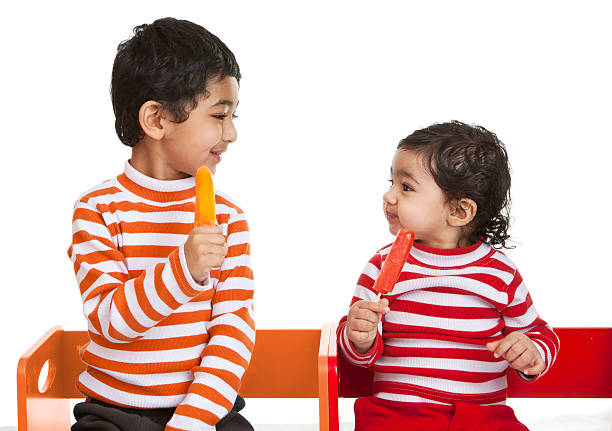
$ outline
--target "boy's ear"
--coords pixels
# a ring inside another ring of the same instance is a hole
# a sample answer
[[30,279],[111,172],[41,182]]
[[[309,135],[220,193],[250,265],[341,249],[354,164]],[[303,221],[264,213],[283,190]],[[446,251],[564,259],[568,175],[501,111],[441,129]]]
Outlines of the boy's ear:
[[448,221],[451,226],[460,227],[465,226],[471,222],[474,218],[476,214],[477,210],[477,206],[476,202],[471,199],[467,198],[463,198],[454,200],[450,203],[451,209],[448,217]]
[[139,122],[144,134],[155,140],[159,140],[163,138],[164,134],[164,127],[162,107],[160,103],[155,101],[149,100],[140,107],[139,114]]

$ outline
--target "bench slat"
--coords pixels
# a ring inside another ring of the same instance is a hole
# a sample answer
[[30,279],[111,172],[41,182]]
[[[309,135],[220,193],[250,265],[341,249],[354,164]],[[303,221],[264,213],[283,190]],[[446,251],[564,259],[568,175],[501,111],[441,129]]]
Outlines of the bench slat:
[[[513,369],[508,369],[508,396],[518,398],[612,398],[612,328],[596,327],[574,327],[572,328],[555,328],[555,332],[559,336],[561,348],[555,363],[549,372],[535,382],[524,382]],[[340,355],[337,359],[339,378],[339,397],[352,398],[371,395],[372,381],[372,372],[368,369],[357,367],[349,364]],[[330,352],[330,360],[333,353],[337,356],[337,352]]]

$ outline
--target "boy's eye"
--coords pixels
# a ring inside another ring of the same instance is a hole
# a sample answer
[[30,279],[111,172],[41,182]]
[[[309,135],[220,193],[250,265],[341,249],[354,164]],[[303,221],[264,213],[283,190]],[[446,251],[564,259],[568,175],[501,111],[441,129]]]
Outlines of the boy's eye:
[[393,186],[393,180],[392,179],[388,179],[389,184],[390,182],[390,187]]
[[[228,114],[215,114],[217,115],[213,115],[213,117],[219,120],[225,120],[223,119],[227,118]],[[238,118],[238,115],[234,114],[232,114],[232,119],[234,119]]]

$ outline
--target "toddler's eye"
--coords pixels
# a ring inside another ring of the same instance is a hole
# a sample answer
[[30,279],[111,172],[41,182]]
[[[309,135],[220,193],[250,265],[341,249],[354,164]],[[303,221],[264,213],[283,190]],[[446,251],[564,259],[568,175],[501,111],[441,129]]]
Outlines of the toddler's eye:
[[237,119],[239,116],[236,114],[232,114],[232,119]]
[[402,183],[403,189],[403,191],[411,191],[413,190],[409,185],[404,183],[403,185]]
[[390,182],[390,187],[393,186],[393,180],[392,179],[388,179],[389,184]]
[[227,115],[225,114],[216,114],[218,115],[213,115],[213,117],[219,120],[223,120],[225,119]]

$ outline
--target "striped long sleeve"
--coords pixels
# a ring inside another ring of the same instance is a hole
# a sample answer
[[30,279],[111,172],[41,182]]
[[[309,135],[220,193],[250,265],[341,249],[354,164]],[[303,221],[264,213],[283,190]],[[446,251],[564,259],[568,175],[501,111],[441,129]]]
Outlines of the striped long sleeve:
[[[534,342],[546,364],[545,373],[554,362],[559,348],[559,341],[549,325],[539,317],[524,283],[514,264],[502,253],[483,243],[478,243],[470,247],[448,250],[434,249],[415,243],[392,292],[383,296],[389,300],[390,312],[383,317],[374,346],[363,355],[357,354],[346,335],[346,318],[341,319],[337,334],[342,355],[352,364],[370,367],[374,372],[374,395],[383,400],[414,403],[452,404],[459,401],[483,404],[504,404],[506,396],[506,372],[509,364],[502,358],[495,358],[486,347],[486,343],[497,340],[514,331],[522,331]],[[390,244],[378,252],[368,263],[359,279],[351,304],[360,300],[377,300],[373,286],[390,248]]]
[[[500,311],[504,321],[504,327],[503,334],[507,335],[512,332],[519,331],[527,335],[536,347],[545,363],[545,369],[534,378],[538,378],[547,372],[556,359],[559,347],[559,342],[551,327],[543,320],[539,317],[532,300],[520,273],[516,270],[512,281],[509,287],[509,292],[512,296],[509,305]],[[522,378],[526,380],[533,380],[534,376],[529,376],[519,373]]]
[[[118,227],[107,227],[102,213],[98,210],[102,205],[91,203],[88,195],[76,203],[73,219],[73,242],[69,252],[81,292],[84,313],[88,320],[90,333],[109,342],[121,344],[135,341],[142,338],[146,333],[184,304],[203,291],[212,290],[211,284],[198,285],[191,278],[186,267],[183,246],[173,247],[166,257],[162,257],[159,262],[141,271],[138,276],[131,278],[126,264],[126,257],[114,244],[111,230]],[[121,247],[137,247],[141,249],[137,252],[147,256],[134,256],[134,259],[145,259],[152,254],[159,254],[170,247],[143,245]],[[110,189],[102,189],[102,191],[112,193],[117,191]]]
[[211,320],[206,327],[211,338],[202,353],[200,364],[193,369],[194,379],[190,387],[186,398],[177,408],[173,417],[166,427],[167,430],[186,430],[215,429],[214,425],[233,407],[242,376],[248,366],[254,346],[255,329],[252,311],[252,276],[250,267],[248,233],[246,220],[242,214],[234,219],[230,219],[227,243],[228,247],[228,254],[221,268],[215,296],[213,300]]
[[215,192],[217,220],[227,240],[228,254],[221,268],[211,270],[207,281],[200,285],[193,280],[186,265],[183,245],[193,227],[194,177],[175,181],[160,181],[144,176],[127,164],[123,174],[92,189],[76,202],[73,219],[73,238],[68,253],[72,261],[79,286],[91,341],[81,355],[88,368],[79,377],[77,385],[85,395],[121,406],[140,408],[180,407],[176,410],[193,424],[183,429],[214,429],[214,424],[229,411],[235,399],[242,375],[249,362],[254,342],[254,326],[252,312],[253,284],[247,220],[242,210],[223,194]]
[[[364,367],[368,367],[375,363],[381,355],[383,351],[383,340],[382,335],[383,327],[382,322],[379,323],[376,337],[372,346],[367,353],[358,353],[348,338],[346,328],[347,320],[347,316],[344,316],[339,323],[337,330],[337,337],[339,346],[342,353],[349,361],[355,365]],[[367,264],[359,278],[356,290],[350,304],[351,306],[355,303],[361,300],[376,302],[378,294],[372,289],[374,282],[378,277],[382,264],[380,254],[377,253]]]

